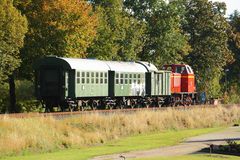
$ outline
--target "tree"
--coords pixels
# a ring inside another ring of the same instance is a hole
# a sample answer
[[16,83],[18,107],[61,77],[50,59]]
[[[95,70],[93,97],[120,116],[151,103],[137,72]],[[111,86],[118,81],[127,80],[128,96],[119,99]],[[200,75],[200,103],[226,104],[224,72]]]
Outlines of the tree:
[[234,11],[234,12],[229,18],[229,24],[231,25],[232,29],[232,31],[230,35],[229,46],[230,49],[233,53],[234,61],[235,59],[234,63],[231,64],[226,67],[229,71],[229,72],[226,76],[225,74],[225,79],[231,83],[231,85],[238,85],[239,90],[240,89],[240,85],[239,81],[240,75],[239,71],[240,69],[240,14],[238,11]]
[[133,60],[137,59],[139,51],[141,52],[144,42],[142,36],[144,32],[145,25],[127,14],[122,7],[122,0],[107,0],[101,1],[95,0],[91,2],[99,16],[99,21],[98,34],[94,41],[94,42],[88,50],[89,54],[89,57],[92,57],[100,59],[111,60]]
[[24,36],[27,31],[27,22],[25,17],[21,15],[21,13],[15,8],[10,0],[2,0],[0,3],[0,82],[3,83],[5,79],[6,80],[8,76],[12,74],[15,69],[20,66],[19,49],[23,46],[23,42]]
[[127,11],[139,20],[146,23],[147,27],[145,35],[146,35],[146,42],[140,57],[142,60],[151,61],[159,67],[167,63],[171,64],[172,63],[177,63],[182,62],[184,56],[188,54],[191,49],[188,43],[188,37],[183,32],[181,27],[181,23],[182,19],[181,18],[184,13],[183,7],[179,3],[174,1],[168,4],[163,0],[151,0],[147,1],[141,0],[133,1],[129,0],[125,0],[124,4]]
[[222,3],[217,2],[213,3],[206,0],[186,0],[185,4],[187,12],[185,17],[187,22],[184,27],[184,29],[190,36],[189,42],[193,49],[191,53],[187,57],[186,61],[194,68],[197,79],[199,91],[207,91],[208,95],[214,97],[219,95],[221,87],[219,83],[222,76],[222,72],[225,66],[233,60],[231,51],[228,48],[228,35],[230,28],[227,21],[225,17],[226,5]]
[[15,69],[19,67],[21,61],[20,58],[19,54],[19,50],[23,45],[24,40],[24,36],[27,31],[27,21],[25,17],[21,15],[21,14],[13,5],[12,1],[10,0],[1,0],[0,3],[0,85],[4,83],[7,79],[8,77],[9,81],[10,105],[9,112],[15,112],[17,111],[16,104],[15,92],[14,75],[13,73]]
[[92,6],[83,0],[33,0],[31,1],[26,1],[26,3],[20,3],[16,0],[16,6],[26,15],[29,22],[29,31],[27,34],[24,47],[21,51],[21,57],[23,61],[21,68],[21,74],[28,78],[32,78],[32,65],[35,60],[41,57],[48,55],[52,55],[68,57],[77,57],[82,58],[87,56],[86,50],[93,40],[96,34],[96,28],[98,23],[96,14],[92,10]]

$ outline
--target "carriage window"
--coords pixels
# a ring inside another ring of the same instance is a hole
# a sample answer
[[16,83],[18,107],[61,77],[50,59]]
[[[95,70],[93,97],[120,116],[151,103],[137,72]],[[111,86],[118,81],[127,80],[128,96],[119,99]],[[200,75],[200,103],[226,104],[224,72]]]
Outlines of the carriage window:
[[105,78],[104,83],[107,84],[107,73],[104,74]]
[[88,77],[86,80],[87,85],[88,84],[90,83],[90,79]]
[[80,72],[77,72],[77,77],[80,77]]
[[119,78],[119,73],[116,73],[116,78]]
[[104,79],[103,76],[103,72],[100,72],[100,84],[103,84]]
[[125,79],[125,84],[128,84],[128,79]]
[[91,83],[94,83],[94,77],[91,78]]
[[77,84],[80,84],[80,72],[77,72]]
[[134,76],[135,79],[137,77],[135,73]]
[[140,74],[138,74],[138,78],[140,78]]
[[87,77],[91,76],[90,75],[89,71],[88,73],[87,71]]
[[129,84],[132,84],[132,79],[129,79]]
[[116,84],[119,84],[119,79],[116,79]]
[[99,74],[100,73],[96,72],[96,82],[98,85],[99,81]]
[[121,84],[123,84],[123,79],[120,80]]
[[96,79],[96,84],[98,84],[99,83],[99,79],[97,77]]
[[82,72],[82,77],[85,77],[85,72]]
[[125,78],[128,78],[128,74],[125,74]]
[[82,78],[82,84],[86,83],[85,82],[85,78]]
[[138,84],[140,84],[140,80],[138,80]]
[[94,81],[94,72],[91,72],[91,82],[93,85]]
[[[85,82],[85,72],[81,72],[81,83],[84,84]],[[80,78],[79,81],[80,83]],[[77,79],[77,81],[78,81],[78,80]]]
[[131,75],[130,73],[129,78],[132,78],[132,74]]
[[120,78],[123,78],[123,74],[122,75],[121,73]]

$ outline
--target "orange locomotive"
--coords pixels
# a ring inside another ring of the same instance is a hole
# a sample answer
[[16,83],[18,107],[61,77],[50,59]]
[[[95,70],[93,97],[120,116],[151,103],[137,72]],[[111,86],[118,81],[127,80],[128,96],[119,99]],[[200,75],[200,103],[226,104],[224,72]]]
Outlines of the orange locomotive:
[[170,65],[164,65],[163,69],[166,70],[170,71],[172,72],[171,77],[171,90],[172,94],[171,101],[172,102],[171,104],[176,106],[179,105],[189,105],[194,104],[197,100],[197,96],[195,82],[195,78],[194,73],[192,69],[189,65],[183,64],[174,64]]

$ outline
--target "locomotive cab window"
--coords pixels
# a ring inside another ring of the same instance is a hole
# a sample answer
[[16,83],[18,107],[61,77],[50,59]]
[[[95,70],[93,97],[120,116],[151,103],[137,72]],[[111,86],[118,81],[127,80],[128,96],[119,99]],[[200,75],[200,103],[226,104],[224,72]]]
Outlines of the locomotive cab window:
[[185,67],[183,66],[178,66],[177,68],[176,66],[175,73],[183,73],[185,69]]
[[170,66],[166,67],[163,67],[163,69],[168,71],[172,71],[172,67]]

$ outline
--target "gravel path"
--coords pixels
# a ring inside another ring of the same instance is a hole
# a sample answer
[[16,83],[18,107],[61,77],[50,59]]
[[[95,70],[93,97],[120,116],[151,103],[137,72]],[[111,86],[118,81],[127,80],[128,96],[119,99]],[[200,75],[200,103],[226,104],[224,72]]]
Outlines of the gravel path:
[[177,156],[195,153],[207,147],[211,144],[217,145],[226,143],[226,140],[240,140],[240,127],[232,127],[223,131],[212,133],[202,135],[190,138],[185,140],[185,141],[178,145],[149,150],[139,151],[133,151],[124,153],[109,155],[101,156],[93,158],[91,159],[94,160],[119,160],[124,159],[120,156],[125,156],[125,159],[132,158],[156,157],[159,156]]

